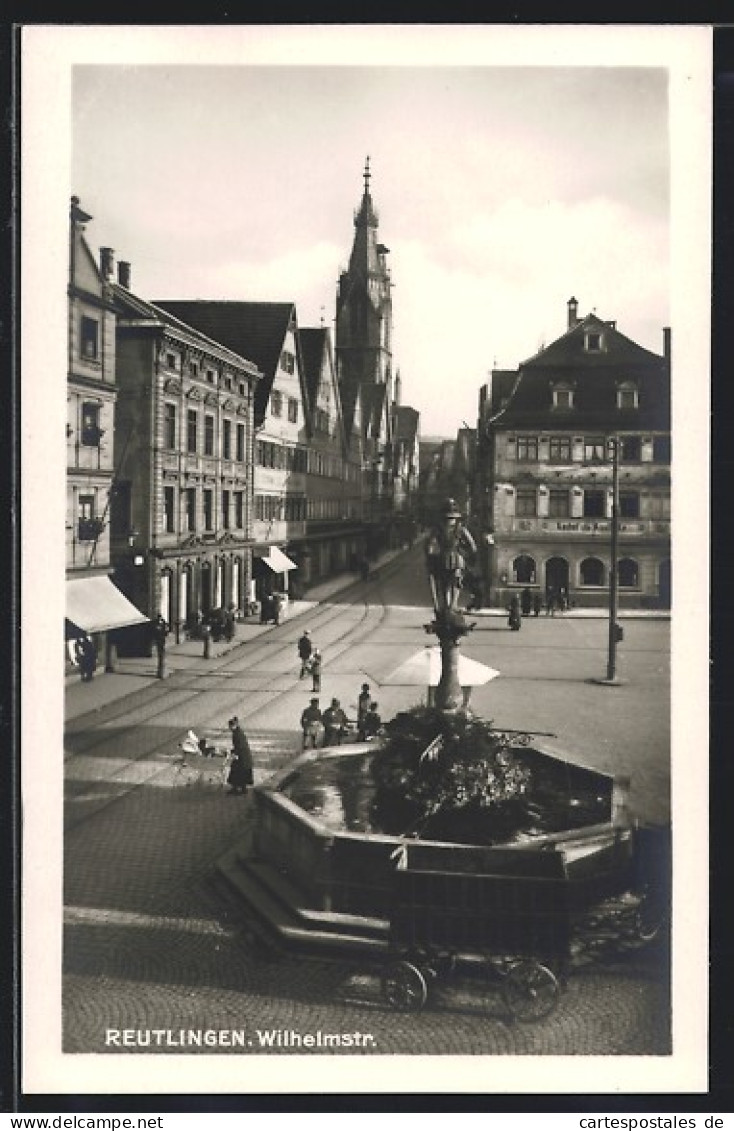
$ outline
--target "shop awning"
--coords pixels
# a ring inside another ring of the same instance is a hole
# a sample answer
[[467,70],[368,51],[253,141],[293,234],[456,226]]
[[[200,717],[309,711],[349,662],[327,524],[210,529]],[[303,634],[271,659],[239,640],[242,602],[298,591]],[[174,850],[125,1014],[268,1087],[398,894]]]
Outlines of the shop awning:
[[[380,681],[382,685],[401,686],[428,686],[435,687],[439,684],[441,675],[441,652],[439,646],[427,646],[421,651],[416,653]],[[479,662],[475,661],[460,653],[458,659],[458,680],[461,687],[481,686],[498,677],[501,672]]]
[[76,628],[88,633],[100,632],[115,628],[148,622],[149,618],[140,612],[122,593],[114,584],[109,577],[99,576],[66,581],[66,619]]
[[271,546],[267,555],[262,558],[263,562],[275,573],[283,573],[298,568],[296,563],[289,558],[285,553],[275,546]]

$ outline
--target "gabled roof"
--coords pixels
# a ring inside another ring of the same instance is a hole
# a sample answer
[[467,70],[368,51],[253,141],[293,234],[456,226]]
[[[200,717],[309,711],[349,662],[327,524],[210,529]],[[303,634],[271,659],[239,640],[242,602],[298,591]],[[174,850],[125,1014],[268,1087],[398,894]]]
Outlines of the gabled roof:
[[[558,366],[565,367],[602,368],[624,364],[638,364],[645,365],[662,360],[659,356],[642,347],[616,329],[615,325],[603,321],[593,314],[589,314],[563,335],[537,354],[521,363],[521,368]],[[604,334],[605,348],[595,354],[585,350],[585,339],[588,332]]]
[[234,366],[247,370],[258,379],[262,376],[261,371],[251,359],[229,348],[219,340],[209,336],[193,324],[188,323],[159,304],[145,301],[119,284],[112,284],[119,318],[123,322],[126,318],[136,322],[144,321],[150,324],[169,328],[195,344],[200,343],[202,347],[209,349]]
[[314,409],[317,404],[319,386],[324,363],[330,376],[334,406],[343,442],[347,444],[347,436],[344,428],[343,413],[340,393],[334,370],[330,333],[328,327],[298,328],[298,338],[301,352],[303,379],[308,399],[308,404]]
[[165,300],[156,300],[156,305],[188,323],[240,355],[251,359],[264,376],[255,393],[255,419],[257,425],[263,421],[287,331],[292,324],[296,324],[295,305],[291,302],[244,302],[233,300]]
[[[491,415],[494,426],[509,428],[556,428],[560,430],[594,429],[628,431],[670,428],[670,376],[666,359],[640,346],[594,315],[588,315],[560,338],[538,354],[521,364],[517,372],[503,371],[493,374]],[[621,409],[617,407],[618,387],[625,381],[631,381],[638,389],[639,405],[638,409]],[[553,408],[553,387],[566,384],[573,390],[573,408]],[[585,348],[585,338],[589,331],[604,334],[604,348],[593,352]]]

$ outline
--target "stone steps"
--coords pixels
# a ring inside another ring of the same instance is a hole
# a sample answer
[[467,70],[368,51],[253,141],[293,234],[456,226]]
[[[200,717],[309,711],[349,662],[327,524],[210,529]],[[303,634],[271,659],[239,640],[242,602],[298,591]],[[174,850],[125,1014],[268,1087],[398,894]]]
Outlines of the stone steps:
[[388,923],[383,920],[325,911],[306,906],[300,892],[274,867],[266,862],[249,857],[241,848],[235,847],[217,862],[217,873],[226,886],[228,895],[245,914],[249,924],[262,940],[289,952],[307,953],[311,956],[345,958],[357,956],[380,958],[388,952]]

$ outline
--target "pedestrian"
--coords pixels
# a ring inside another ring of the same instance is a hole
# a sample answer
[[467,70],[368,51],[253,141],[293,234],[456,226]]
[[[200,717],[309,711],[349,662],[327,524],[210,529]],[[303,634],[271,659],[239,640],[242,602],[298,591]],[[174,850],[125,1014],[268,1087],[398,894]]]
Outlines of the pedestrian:
[[234,794],[239,793],[246,794],[248,786],[253,785],[253,762],[249,743],[236,715],[227,722],[232,738],[232,761],[228,775],[227,782],[230,786],[230,793]]
[[565,612],[568,606],[567,594],[564,586],[559,589],[558,600],[558,607],[560,612],[563,613]]
[[224,621],[224,634],[227,641],[233,640],[236,631],[235,608],[235,604],[230,604],[225,612]]
[[546,600],[546,615],[555,616],[556,598],[555,589],[549,587],[547,591]]
[[532,608],[532,595],[529,588],[525,587],[522,592],[521,597],[521,608],[522,614],[525,618],[530,615]]
[[358,698],[357,707],[357,724],[358,730],[360,729],[364,718],[368,711],[371,700],[371,693],[368,683],[363,683],[361,687],[361,691]]
[[533,613],[535,617],[538,617],[542,606],[542,598],[540,592],[536,592],[533,596]]
[[324,711],[322,721],[325,729],[324,740],[324,746],[341,745],[342,738],[347,729],[347,718],[337,698],[332,698],[330,707]]
[[97,656],[95,644],[91,638],[86,634],[76,639],[75,648],[75,656],[80,669],[81,681],[88,682],[93,679],[96,668]]
[[301,725],[303,737],[302,742],[302,749],[304,750],[308,747],[317,748],[322,728],[322,716],[319,706],[319,702],[318,698],[312,698],[308,707],[303,710],[301,717]]
[[309,670],[309,662],[312,654],[313,648],[309,630],[305,629],[297,644],[297,650],[301,665],[300,675],[299,678],[303,678]]
[[369,704],[368,709],[362,721],[358,736],[361,741],[367,741],[376,736],[379,732],[382,726],[381,719],[378,712],[378,704],[374,701]]
[[516,631],[521,628],[520,602],[516,594],[510,598],[508,624],[511,630]]
[[312,691],[316,692],[320,692],[321,688],[321,675],[322,659],[320,649],[314,649],[310,661],[310,671],[312,678]]

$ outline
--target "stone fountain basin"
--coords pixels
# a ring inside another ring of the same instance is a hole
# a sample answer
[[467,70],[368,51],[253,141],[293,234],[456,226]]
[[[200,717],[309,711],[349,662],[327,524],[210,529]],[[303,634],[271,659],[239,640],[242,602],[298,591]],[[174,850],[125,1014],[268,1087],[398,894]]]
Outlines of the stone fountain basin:
[[286,882],[291,901],[320,912],[386,922],[394,899],[394,875],[399,853],[408,847],[410,867],[428,871],[477,873],[519,877],[566,876],[581,902],[591,890],[599,897],[606,884],[618,889],[621,874],[632,865],[632,829],[627,808],[629,782],[565,757],[549,744],[534,742],[526,753],[553,773],[560,773],[574,784],[567,800],[572,814],[575,793],[585,790],[596,798],[599,819],[588,825],[569,820],[569,826],[549,833],[521,833],[510,843],[492,846],[403,838],[369,829],[369,761],[376,749],[375,744],[359,743],[307,752],[253,790],[255,823],[251,852],[253,860],[274,870]]

